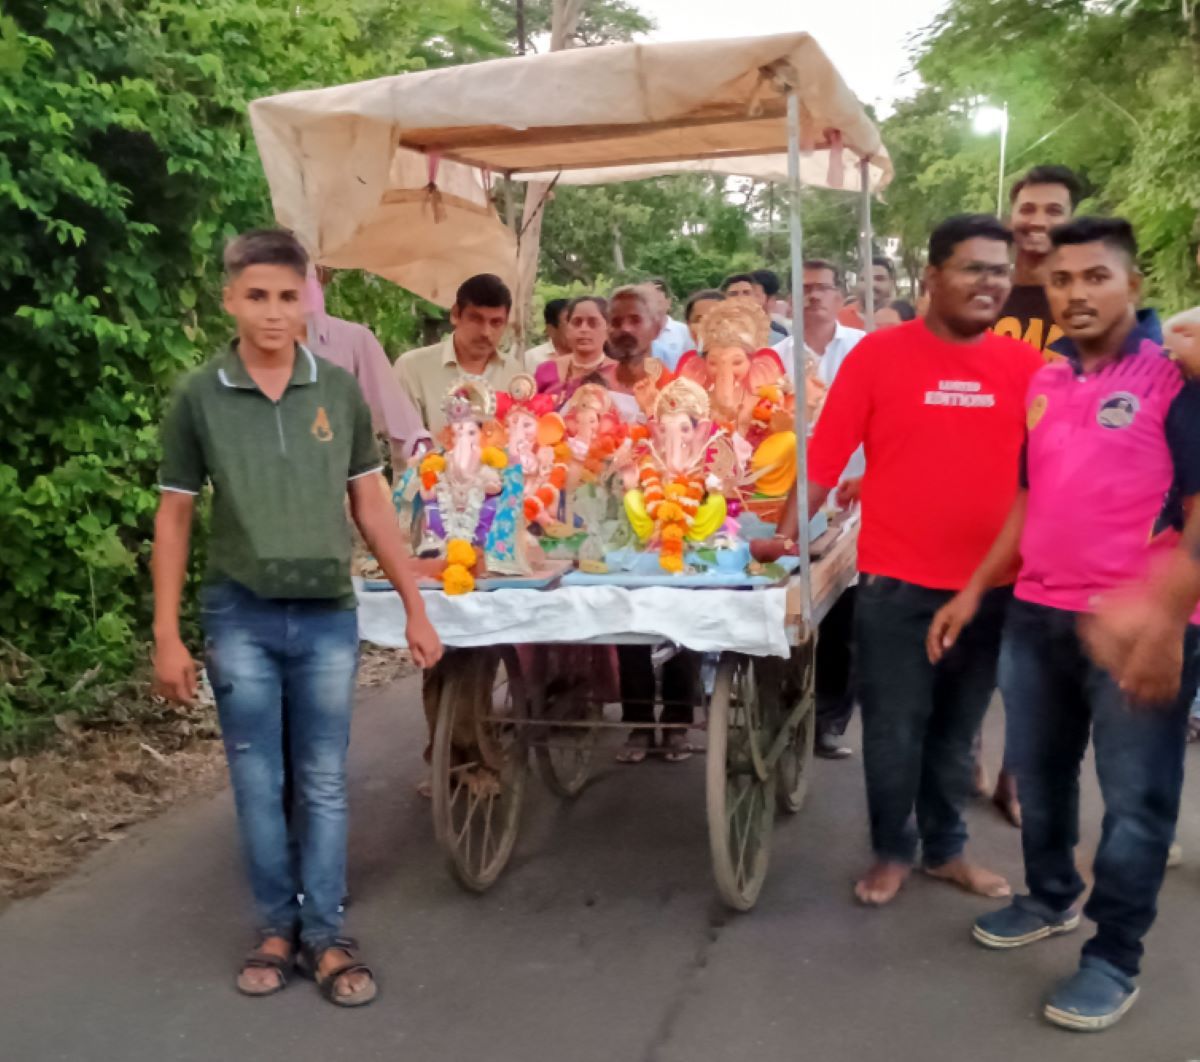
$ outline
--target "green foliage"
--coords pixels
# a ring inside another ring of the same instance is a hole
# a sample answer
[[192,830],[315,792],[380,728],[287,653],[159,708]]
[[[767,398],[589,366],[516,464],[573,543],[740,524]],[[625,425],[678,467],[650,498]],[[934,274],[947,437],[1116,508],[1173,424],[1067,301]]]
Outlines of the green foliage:
[[[149,598],[146,562],[156,495],[157,425],[172,382],[228,336],[219,305],[221,245],[235,231],[271,221],[265,183],[245,115],[247,101],[269,93],[373,76],[501,51],[473,0],[328,0],[316,5],[277,0],[8,0],[0,26],[0,246],[0,417],[0,640],[5,657],[36,663],[0,668],[0,744],[22,739],[47,711],[47,702],[96,664],[123,674],[146,631]],[[378,323],[391,344],[404,345],[417,335],[416,305],[382,282],[348,276],[332,293],[333,309]]]
[[[559,188],[547,208],[542,236],[540,274],[546,284],[605,292],[609,286],[661,275],[679,300],[700,287],[712,286],[730,272],[764,265],[759,239],[750,226],[755,212],[743,198],[728,192],[724,179],[686,174],[626,184]],[[786,240],[778,244],[786,255]]]
[[885,125],[884,136],[895,161],[899,179],[887,194],[886,223],[904,241],[914,265],[933,222],[964,209],[994,209],[997,178],[997,138],[973,135],[969,114],[977,101],[1007,102],[1011,116],[1006,184],[1032,165],[1051,162],[1069,165],[1083,176],[1092,192],[1085,209],[1125,213],[1135,223],[1143,249],[1151,298],[1167,310],[1196,302],[1194,248],[1200,217],[1200,33],[1195,2],[1171,0],[952,0],[918,43],[914,59],[925,86],[915,99],[901,105]]
[[[587,0],[582,10],[573,40],[574,46],[592,46],[607,43],[628,41],[655,28],[655,23],[625,0]],[[500,33],[518,50],[517,9],[519,5],[524,6],[526,51],[537,51],[539,42],[548,41],[551,29],[553,0],[487,0],[486,6]]]

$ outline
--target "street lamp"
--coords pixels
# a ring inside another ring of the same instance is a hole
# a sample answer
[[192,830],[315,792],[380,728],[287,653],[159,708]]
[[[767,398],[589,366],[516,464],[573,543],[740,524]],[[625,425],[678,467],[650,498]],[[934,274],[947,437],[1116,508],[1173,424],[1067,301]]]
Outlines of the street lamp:
[[1000,151],[997,204],[997,216],[1003,218],[1004,181],[1006,158],[1007,137],[1009,122],[1008,107],[1006,101],[1001,107],[983,106],[976,109],[973,120],[974,129],[977,134],[986,136],[998,132],[1000,136]]

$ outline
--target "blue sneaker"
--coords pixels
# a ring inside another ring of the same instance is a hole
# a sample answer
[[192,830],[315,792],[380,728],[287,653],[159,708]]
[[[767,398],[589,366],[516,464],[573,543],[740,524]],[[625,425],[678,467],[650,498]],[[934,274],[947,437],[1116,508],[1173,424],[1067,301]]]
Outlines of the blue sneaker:
[[972,932],[974,939],[983,946],[994,949],[1008,949],[1020,947],[1053,936],[1074,931],[1080,924],[1080,914],[1073,909],[1060,914],[1028,896],[1018,896],[1008,906],[979,917],[974,924]]
[[1099,1031],[1114,1025],[1132,1006],[1140,993],[1133,979],[1106,960],[1085,955],[1077,972],[1058,986],[1049,998],[1044,1009],[1045,1019],[1058,1026],[1075,1031]]

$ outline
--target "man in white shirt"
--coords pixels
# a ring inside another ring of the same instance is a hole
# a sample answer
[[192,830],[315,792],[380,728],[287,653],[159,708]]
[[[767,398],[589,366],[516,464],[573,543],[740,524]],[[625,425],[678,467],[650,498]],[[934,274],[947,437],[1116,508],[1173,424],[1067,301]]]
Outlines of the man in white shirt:
[[666,365],[668,369],[674,372],[682,355],[693,348],[690,332],[686,324],[671,317],[669,312],[672,300],[670,289],[663,278],[653,278],[644,282],[656,289],[660,296],[660,304],[658,308],[662,316],[662,326],[652,345],[651,354]]
[[566,332],[566,313],[570,300],[563,298],[555,298],[546,302],[543,313],[544,324],[547,341],[528,349],[525,354],[525,362],[528,373],[534,374],[539,366],[552,357],[566,355],[570,353]]
[[[817,729],[814,752],[826,758],[839,759],[848,757],[852,751],[840,741],[852,713],[854,701],[851,648],[855,591],[852,586],[838,600],[820,625],[816,663]],[[838,266],[824,259],[807,260],[803,266],[803,316],[805,345],[814,357],[816,376],[828,389],[852,349],[866,335],[863,331],[845,326],[837,320],[844,303]],[[791,336],[774,346],[791,378],[796,379],[795,354]],[[865,458],[861,446],[851,458],[842,477],[843,481],[861,477],[865,471]]]
[[[811,260],[804,263],[803,282],[804,304],[803,309],[805,346],[816,356],[817,376],[826,387],[830,386],[847,355],[865,335],[864,331],[843,325],[838,320],[838,314],[845,301],[840,285],[840,271],[833,263],[822,260]],[[773,346],[790,376],[795,380],[795,365],[793,337],[789,336]]]

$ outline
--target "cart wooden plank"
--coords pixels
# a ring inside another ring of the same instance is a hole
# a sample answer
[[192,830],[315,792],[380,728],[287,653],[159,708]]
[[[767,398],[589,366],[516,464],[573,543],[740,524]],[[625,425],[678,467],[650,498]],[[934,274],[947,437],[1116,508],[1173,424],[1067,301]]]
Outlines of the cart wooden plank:
[[[859,517],[855,514],[848,518],[841,520],[811,544],[812,563],[810,567],[812,584],[813,624],[818,625],[840,596],[852,583],[857,574],[857,545],[859,529]],[[808,636],[802,620],[803,604],[803,591],[800,576],[794,576],[788,583],[787,606],[787,621],[792,642],[798,643]]]

